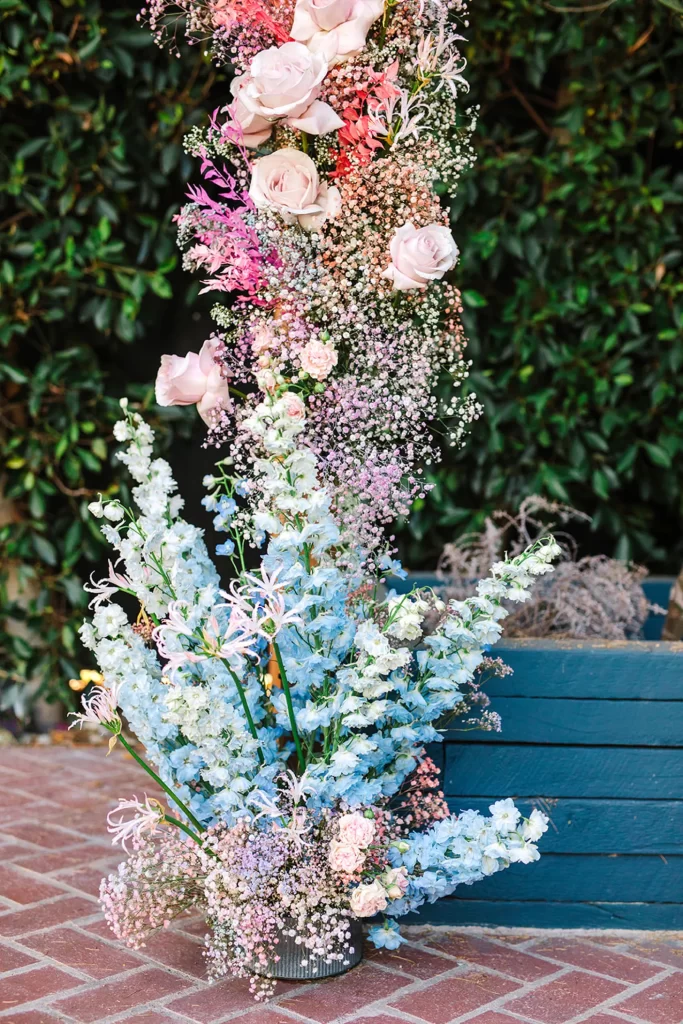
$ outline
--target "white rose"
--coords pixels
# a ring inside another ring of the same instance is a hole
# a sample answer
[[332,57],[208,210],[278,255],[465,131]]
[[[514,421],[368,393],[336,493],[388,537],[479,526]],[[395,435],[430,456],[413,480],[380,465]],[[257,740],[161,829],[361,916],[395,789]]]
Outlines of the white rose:
[[316,380],[321,381],[328,377],[338,360],[337,353],[333,346],[315,339],[308,342],[299,355],[302,369]]
[[364,48],[369,29],[383,14],[385,0],[297,0],[291,32],[292,38],[306,44],[314,52],[324,54],[328,62],[338,62],[356,55]]
[[357,917],[370,917],[385,909],[388,903],[387,892],[376,878],[372,883],[359,885],[353,892],[350,901],[350,908]]
[[451,232],[447,227],[434,223],[418,229],[410,222],[395,230],[390,245],[391,263],[381,275],[392,281],[395,290],[425,289],[430,281],[442,278],[445,274],[455,266],[458,258],[458,249]]
[[259,52],[253,59],[247,73],[234,79],[230,89],[235,99],[231,108],[233,123],[241,128],[246,145],[258,145],[256,138],[261,136],[267,124],[282,120],[289,126],[314,135],[322,135],[341,128],[344,123],[331,106],[317,99],[328,68],[327,62],[322,54],[314,54],[300,42],[289,42],[278,48],[274,47]]
[[269,208],[277,210],[287,223],[298,222],[305,230],[317,230],[329,218],[337,215],[340,208],[340,195],[338,189],[320,182],[317,170],[312,159],[301,151],[292,149],[281,149],[259,159],[254,163],[249,193],[257,208]]

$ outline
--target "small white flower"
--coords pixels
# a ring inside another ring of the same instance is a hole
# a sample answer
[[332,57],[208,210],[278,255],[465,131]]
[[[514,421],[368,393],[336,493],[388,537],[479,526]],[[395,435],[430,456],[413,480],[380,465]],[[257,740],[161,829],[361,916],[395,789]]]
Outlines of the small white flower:
[[124,516],[124,510],[120,503],[116,501],[107,503],[104,507],[104,515],[110,522],[119,522]]

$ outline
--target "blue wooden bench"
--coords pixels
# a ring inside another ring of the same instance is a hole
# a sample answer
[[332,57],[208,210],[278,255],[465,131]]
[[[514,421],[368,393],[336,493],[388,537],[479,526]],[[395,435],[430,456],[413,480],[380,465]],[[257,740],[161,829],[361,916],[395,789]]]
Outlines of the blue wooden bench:
[[[444,744],[429,753],[441,759],[445,792],[453,812],[471,806],[485,811],[495,798],[514,797],[526,814],[536,805],[550,815],[552,826],[541,842],[542,860],[531,866],[516,865],[422,911],[418,919],[435,923],[554,927],[633,927],[653,929],[683,928],[683,644],[659,642],[663,617],[651,616],[642,642],[504,640],[494,649],[515,673],[494,681],[486,688],[503,720],[503,733],[446,731]],[[671,580],[652,579],[644,584],[649,599],[666,606]],[[406,584],[434,582],[434,578],[412,577]]]

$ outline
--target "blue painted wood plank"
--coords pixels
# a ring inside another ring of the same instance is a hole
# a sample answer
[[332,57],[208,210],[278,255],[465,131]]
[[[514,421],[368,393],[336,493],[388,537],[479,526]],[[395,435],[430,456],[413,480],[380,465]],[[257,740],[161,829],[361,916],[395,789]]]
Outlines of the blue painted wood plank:
[[[664,577],[650,576],[643,582],[642,587],[647,598],[650,602],[666,609],[669,603],[671,591],[674,582],[672,577]],[[666,616],[665,614],[657,614],[651,613],[644,626],[643,635],[644,640],[660,640]]]
[[683,696],[683,643],[632,641],[509,640],[503,639],[492,651],[513,669],[513,675],[491,680],[486,689],[491,696],[512,696],[671,700],[680,700]]
[[553,798],[574,797],[678,800],[683,792],[683,750],[609,747],[540,747],[516,745],[492,745],[484,750],[479,745],[448,743],[445,752],[444,788],[446,795],[464,799],[469,796],[498,798],[509,796]]
[[683,700],[674,701],[614,700],[512,697],[497,696],[492,699],[491,710],[499,713],[502,719],[502,733],[458,730],[456,721],[444,733],[444,737],[463,743],[521,743],[676,747],[683,745]]
[[471,886],[462,886],[456,891],[460,900],[495,900],[577,902],[633,902],[666,903],[674,899],[683,900],[683,857],[677,856],[666,857],[634,855],[577,855],[548,853],[531,866],[517,864]]
[[[535,806],[551,816],[550,828],[540,842],[541,853],[586,854],[632,854],[683,855],[683,801],[609,800],[520,800],[517,805],[526,817]],[[473,808],[487,815],[491,800],[467,797],[461,798],[453,797],[448,800],[451,811],[456,813],[465,808]]]
[[413,924],[466,925],[553,928],[624,928],[658,930],[672,930],[683,929],[683,903],[651,904],[641,902],[631,903],[580,903],[459,900],[451,897],[424,907],[418,912],[401,919],[401,923]]

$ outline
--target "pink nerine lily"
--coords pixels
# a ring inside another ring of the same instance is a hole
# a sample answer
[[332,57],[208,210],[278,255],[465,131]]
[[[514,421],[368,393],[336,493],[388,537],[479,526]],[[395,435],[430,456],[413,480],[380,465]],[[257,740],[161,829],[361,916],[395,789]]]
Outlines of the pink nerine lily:
[[[146,794],[144,805],[136,796],[129,800],[120,798],[118,806],[107,814],[108,832],[113,835],[112,846],[120,842],[123,848],[127,852],[126,842],[132,838],[147,832],[151,834],[156,833],[165,820],[165,811],[162,805],[158,800],[148,798]],[[130,810],[135,812],[132,818],[124,819],[123,812]],[[113,819],[116,814],[120,815],[118,820]]]
[[111,687],[96,685],[89,694],[81,699],[84,711],[79,713],[69,713],[74,719],[69,728],[78,725],[81,729],[84,723],[99,724],[110,728],[120,726],[120,720],[117,709],[121,683]]

